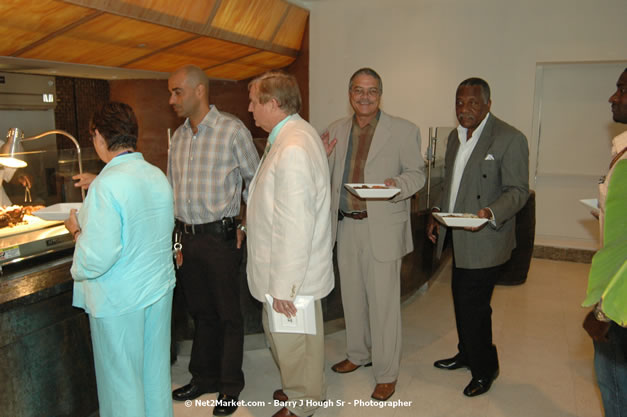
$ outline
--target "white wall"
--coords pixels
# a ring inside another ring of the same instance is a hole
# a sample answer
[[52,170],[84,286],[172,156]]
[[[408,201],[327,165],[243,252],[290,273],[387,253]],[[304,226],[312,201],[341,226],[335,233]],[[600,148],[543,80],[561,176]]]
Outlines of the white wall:
[[363,66],[371,66],[381,74],[384,84],[383,108],[389,112],[419,124],[425,137],[429,126],[455,124],[453,104],[456,86],[462,79],[478,75],[491,83],[493,112],[531,137],[535,71],[537,62],[621,60],[627,58],[627,0],[319,0],[302,2],[311,10],[310,27],[310,115],[312,123],[320,130],[335,119],[350,114],[347,97],[347,82],[352,72]]
[[[538,63],[594,61],[621,61],[627,59],[627,0],[327,0],[301,1],[310,11],[310,120],[319,131],[332,121],[351,113],[347,97],[347,85],[350,75],[359,67],[370,66],[382,75],[384,86],[382,108],[388,112],[411,120],[421,128],[424,151],[429,126],[455,126],[453,102],[456,87],[461,80],[471,76],[478,76],[487,80],[492,90],[492,110],[494,114],[520,129],[529,139],[531,151],[531,177],[533,185],[536,145],[532,133],[536,68]],[[608,85],[607,92],[611,92],[613,85]]]
[[627,66],[627,60],[618,63],[552,64],[537,65],[534,117],[534,131],[531,140],[538,147],[533,151],[538,155],[537,166],[530,166],[536,177],[529,185],[535,189],[537,203],[536,244],[548,246],[562,246],[596,250],[600,243],[599,223],[590,213],[590,208],[578,203],[580,199],[590,199],[598,196],[598,179],[607,172],[611,152],[610,139],[627,129],[626,125],[613,122],[608,97],[614,93],[616,80]]

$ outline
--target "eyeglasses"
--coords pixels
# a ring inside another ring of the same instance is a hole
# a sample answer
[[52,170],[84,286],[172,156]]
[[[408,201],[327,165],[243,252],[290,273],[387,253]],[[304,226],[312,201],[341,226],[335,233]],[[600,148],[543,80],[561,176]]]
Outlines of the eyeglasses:
[[366,95],[370,97],[376,97],[380,95],[380,92],[378,88],[373,88],[367,89],[367,90],[360,87],[355,87],[350,90],[352,95],[357,97],[361,97]]

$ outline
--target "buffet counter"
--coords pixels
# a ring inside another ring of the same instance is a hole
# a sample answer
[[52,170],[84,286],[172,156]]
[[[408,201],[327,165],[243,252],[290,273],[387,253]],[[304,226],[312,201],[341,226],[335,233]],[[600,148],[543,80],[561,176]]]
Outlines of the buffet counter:
[[72,307],[72,281],[70,271],[73,248],[4,266],[0,278],[0,385],[0,416],[24,417],[29,416],[87,416],[97,410],[98,406],[88,318],[83,311]]

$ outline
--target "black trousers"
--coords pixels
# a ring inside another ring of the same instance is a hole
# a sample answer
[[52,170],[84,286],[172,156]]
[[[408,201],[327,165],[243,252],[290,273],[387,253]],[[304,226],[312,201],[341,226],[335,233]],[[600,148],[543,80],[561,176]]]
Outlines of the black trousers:
[[244,386],[244,377],[242,369],[244,334],[244,327],[240,303],[240,290],[239,269],[242,257],[242,249],[236,249],[235,229],[228,240],[222,235],[206,234],[182,234],[183,265],[177,272],[177,284],[183,291],[186,306],[194,321],[195,329],[189,368],[193,382],[209,390],[237,397]]
[[454,263],[452,278],[452,290],[459,343],[458,348],[461,359],[468,363],[474,378],[484,378],[491,377],[499,367],[498,362],[497,351],[492,340],[492,328],[491,315],[492,311],[490,303],[495,284],[499,275],[500,266],[482,269],[467,269],[457,268]]

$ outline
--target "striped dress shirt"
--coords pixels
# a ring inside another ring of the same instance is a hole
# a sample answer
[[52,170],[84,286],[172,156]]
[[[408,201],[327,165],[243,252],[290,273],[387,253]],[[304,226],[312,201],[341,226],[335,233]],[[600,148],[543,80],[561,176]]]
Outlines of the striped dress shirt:
[[249,131],[239,119],[227,113],[221,113],[213,104],[209,111],[198,126],[198,132],[194,134],[188,119],[176,130],[172,138],[168,158],[168,178],[174,190],[176,219],[188,224],[203,224],[238,215],[240,211],[241,196],[246,202],[248,195],[248,188],[257,168],[259,157]]

